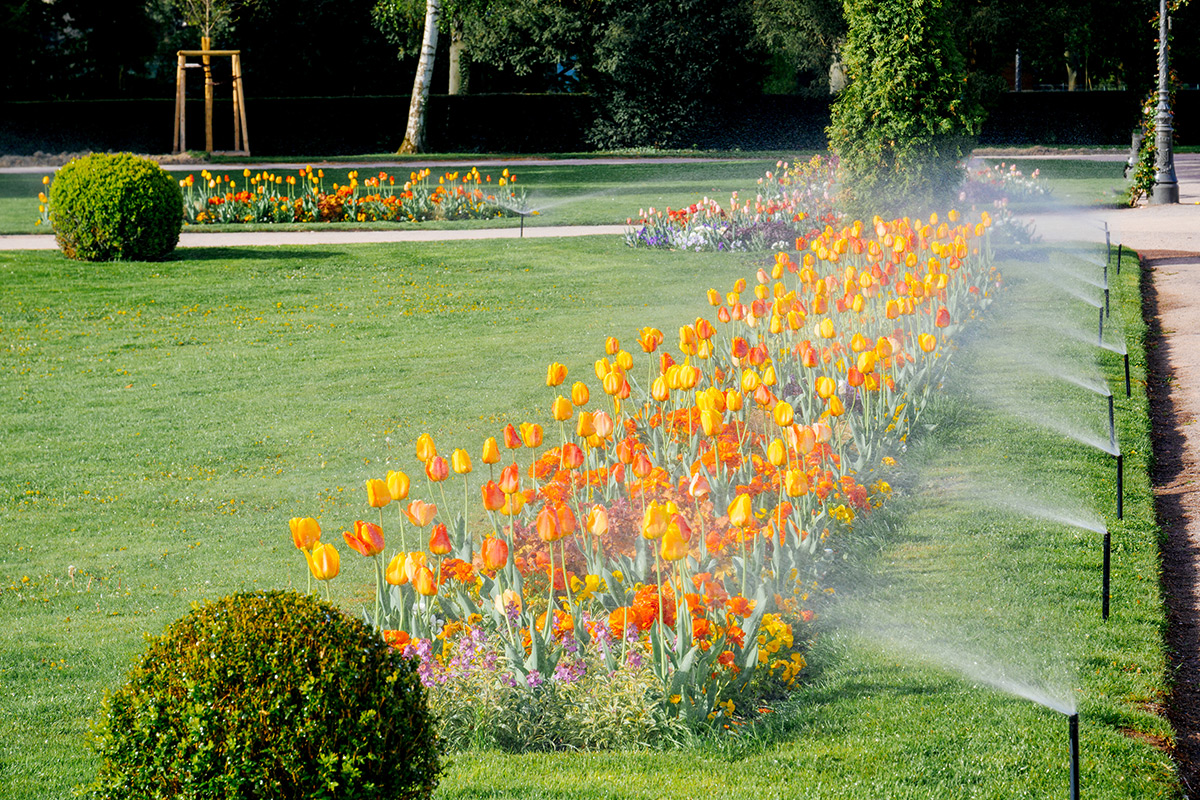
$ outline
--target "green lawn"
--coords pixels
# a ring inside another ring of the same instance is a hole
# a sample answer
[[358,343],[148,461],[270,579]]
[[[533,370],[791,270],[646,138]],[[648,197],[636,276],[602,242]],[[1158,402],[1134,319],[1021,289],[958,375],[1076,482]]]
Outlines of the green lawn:
[[[447,244],[181,250],[166,264],[75,264],[52,253],[0,253],[1,408],[0,531],[0,689],[4,694],[0,759],[0,795],[22,800],[65,797],[94,770],[83,736],[105,688],[116,686],[143,643],[197,601],[245,588],[304,586],[304,564],[291,545],[286,520],[316,514],[333,534],[363,513],[362,480],[414,464],[413,441],[427,430],[443,449],[477,446],[507,422],[549,418],[544,365],[555,359],[586,375],[609,333],[628,340],[644,324],[668,331],[706,311],[703,293],[752,272],[749,257],[631,251],[615,237]],[[889,476],[897,495],[846,548],[854,559],[832,577],[841,598],[823,617],[804,688],[763,722],[681,752],[600,754],[456,754],[449,760],[439,798],[700,798],[722,792],[750,797],[893,798],[1039,798],[1067,792],[1066,724],[1061,714],[986,686],[998,673],[1076,702],[1082,716],[1084,795],[1107,798],[1177,797],[1170,757],[1152,745],[1171,736],[1157,709],[1166,687],[1155,526],[1145,465],[1149,454],[1137,274],[1128,255],[1117,293],[1134,362],[1134,399],[1118,398],[1118,435],[1126,456],[1125,521],[1114,520],[1111,458],[993,407],[1000,388],[1019,387],[1020,407],[1104,427],[1099,401],[1013,359],[1004,342],[1055,341],[1054,323],[1092,330],[1093,310],[1036,284],[1028,267],[1006,269],[1011,289],[960,354],[961,370],[923,421],[934,426],[912,441]],[[1099,534],[1018,515],[981,502],[1003,484],[1055,495],[1105,516],[1114,534],[1113,615],[1099,618]],[[1100,369],[1115,388],[1120,362],[1095,348],[1065,344],[1053,351],[1072,370]],[[345,556],[334,595],[352,610],[366,597],[371,577],[365,561]]]

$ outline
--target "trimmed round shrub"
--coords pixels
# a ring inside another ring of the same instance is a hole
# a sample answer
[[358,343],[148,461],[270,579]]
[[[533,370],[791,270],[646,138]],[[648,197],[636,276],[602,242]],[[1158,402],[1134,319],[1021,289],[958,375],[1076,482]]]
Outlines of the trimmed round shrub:
[[178,241],[183,222],[183,201],[179,184],[155,162],[127,153],[113,154],[95,153],[70,162],[57,171],[49,193],[49,217],[59,248],[69,258],[88,261],[135,260],[146,261],[161,260],[172,252]]
[[91,740],[102,761],[97,779],[87,794],[93,798],[224,798],[241,800],[289,798],[427,798],[434,791],[440,766],[434,723],[414,664],[386,645],[374,629],[311,596],[288,592],[242,593],[200,606],[149,642],[149,648],[118,692],[107,694]]

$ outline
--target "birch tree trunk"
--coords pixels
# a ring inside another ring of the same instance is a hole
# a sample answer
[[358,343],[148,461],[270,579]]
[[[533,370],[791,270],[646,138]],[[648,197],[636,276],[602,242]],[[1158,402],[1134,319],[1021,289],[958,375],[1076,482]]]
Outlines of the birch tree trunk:
[[424,148],[427,103],[431,84],[438,37],[438,22],[441,10],[441,0],[427,0],[423,39],[409,109],[405,138],[399,149],[399,153],[413,153],[422,152]]

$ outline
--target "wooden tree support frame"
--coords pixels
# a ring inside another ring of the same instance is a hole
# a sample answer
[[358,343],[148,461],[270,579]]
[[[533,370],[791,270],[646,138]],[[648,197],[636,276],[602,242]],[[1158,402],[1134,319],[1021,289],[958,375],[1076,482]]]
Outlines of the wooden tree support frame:
[[[213,154],[213,83],[210,64],[212,57],[231,57],[234,149],[230,151],[221,151],[220,154],[250,156],[240,56],[240,50],[214,50],[205,48],[200,50],[177,50],[177,79],[174,130],[174,154],[186,151],[186,69],[203,68],[205,77],[205,151]],[[188,58],[200,58],[200,63],[189,63]]]

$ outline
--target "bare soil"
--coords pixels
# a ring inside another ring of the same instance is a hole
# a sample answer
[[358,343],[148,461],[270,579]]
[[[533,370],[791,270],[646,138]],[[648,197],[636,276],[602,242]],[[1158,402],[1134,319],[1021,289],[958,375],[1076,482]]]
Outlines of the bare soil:
[[1200,295],[1200,253],[1146,249],[1139,252],[1150,279],[1144,284],[1143,311],[1149,327],[1148,350],[1148,388],[1155,460],[1151,476],[1155,489],[1157,517],[1161,528],[1162,586],[1168,609],[1167,649],[1172,690],[1165,711],[1176,732],[1173,750],[1184,790],[1188,796],[1196,796],[1192,787],[1200,788],[1200,490],[1200,431],[1192,425],[1200,414],[1200,306],[1195,301]]

